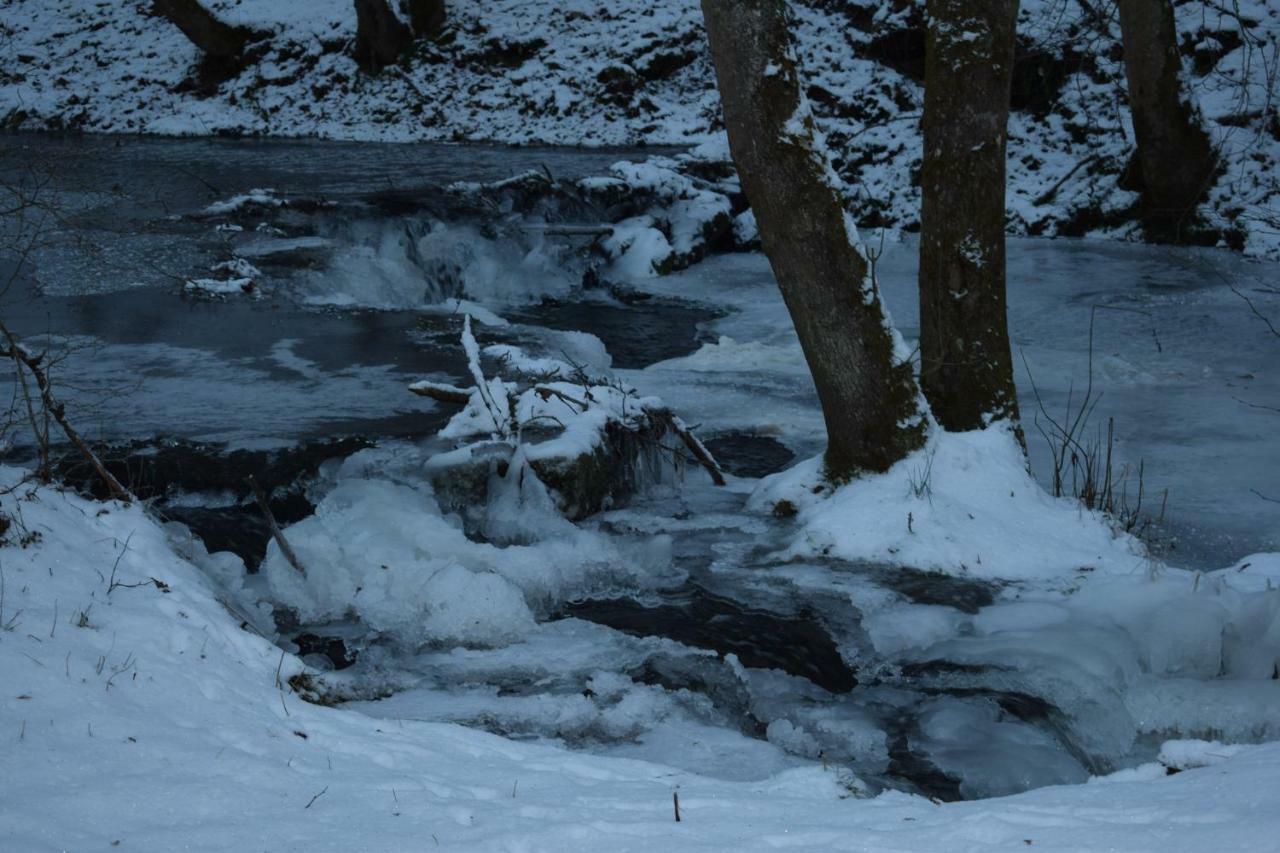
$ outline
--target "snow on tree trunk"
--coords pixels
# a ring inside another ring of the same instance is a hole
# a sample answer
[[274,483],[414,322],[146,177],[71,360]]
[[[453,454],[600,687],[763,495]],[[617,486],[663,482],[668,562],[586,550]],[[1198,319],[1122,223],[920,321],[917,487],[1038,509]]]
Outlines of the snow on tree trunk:
[[1137,145],[1137,162],[1141,173],[1142,215],[1149,237],[1175,241],[1182,237],[1190,214],[1208,188],[1217,168],[1217,156],[1182,73],[1173,8],[1170,0],[1119,0],[1118,4],[1131,110]]
[[413,35],[410,29],[390,7],[387,0],[354,0],[357,22],[357,32],[353,55],[357,62],[364,70],[372,72],[396,62],[412,43]]
[[935,418],[946,430],[963,431],[982,428],[996,418],[1018,419],[1007,325],[1005,283],[1005,171],[1006,133],[1018,0],[929,0],[923,128],[922,203],[919,277],[921,385]]
[[752,206],[763,245],[796,328],[821,401],[828,434],[827,475],[834,480],[845,479],[861,471],[883,471],[922,443],[926,431],[910,364],[896,344],[899,340],[890,328],[854,228],[843,207],[841,190],[801,89],[784,0],[703,0],[702,4],[732,154],[745,193]]

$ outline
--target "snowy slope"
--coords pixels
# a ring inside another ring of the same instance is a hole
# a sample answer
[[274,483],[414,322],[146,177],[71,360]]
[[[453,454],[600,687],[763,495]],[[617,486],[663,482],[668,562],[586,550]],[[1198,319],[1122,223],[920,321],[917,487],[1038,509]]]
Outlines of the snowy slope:
[[[5,591],[0,648],[4,692],[0,699],[0,845],[15,852],[78,849],[175,850],[617,850],[824,849],[925,851],[998,849],[1155,851],[1270,848],[1280,833],[1274,783],[1280,768],[1280,745],[1230,748],[1185,742],[1166,746],[1164,762],[1188,770],[1172,777],[1156,763],[1086,785],[1043,789],[1010,798],[941,805],[895,792],[864,800],[851,795],[847,778],[816,765],[784,772],[760,783],[727,783],[639,761],[593,757],[509,741],[456,726],[375,720],[354,712],[306,705],[283,683],[300,670],[299,662],[239,627],[201,571],[176,555],[162,530],[135,508],[93,504],[52,490],[21,488],[0,501],[38,541],[0,549]],[[673,821],[672,792],[679,792],[682,823]]]
[[[171,134],[257,134],[367,140],[473,140],[581,145],[698,143],[719,132],[718,97],[694,0],[605,5],[579,0],[555,4],[542,0],[461,1],[449,4],[452,29],[441,43],[420,44],[411,60],[372,79],[360,73],[348,54],[355,27],[350,4],[331,0],[316,3],[220,0],[212,5],[224,18],[268,34],[261,58],[206,99],[183,85],[198,57],[177,29],[145,14],[146,2],[84,4],[67,0],[13,0],[0,11],[0,115],[9,127]],[[1132,141],[1115,21],[1094,21],[1080,4],[1063,0],[1028,0],[1023,6],[1010,141],[1009,225],[1015,233],[1132,235],[1134,193],[1120,187]],[[812,2],[796,5],[798,46],[809,78],[808,92],[828,136],[862,223],[909,227],[918,221],[920,4]],[[1178,6],[1185,62],[1212,134],[1224,153],[1224,169],[1207,210],[1211,231],[1231,245],[1270,258],[1280,253],[1277,205],[1280,132],[1276,94],[1280,11],[1272,4],[1249,0],[1232,13],[1216,5],[1191,2]]]

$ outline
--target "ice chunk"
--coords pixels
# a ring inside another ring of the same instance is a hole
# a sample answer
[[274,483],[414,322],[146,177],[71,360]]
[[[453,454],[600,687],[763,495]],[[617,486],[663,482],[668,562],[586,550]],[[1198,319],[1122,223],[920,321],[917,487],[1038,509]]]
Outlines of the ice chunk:
[[927,703],[921,715],[919,732],[910,737],[911,746],[944,773],[958,781],[961,794],[966,797],[1002,796],[1045,785],[1079,783],[1088,779],[1088,772],[1061,744],[1044,731],[1006,715],[994,701],[985,698],[967,699],[940,698]]

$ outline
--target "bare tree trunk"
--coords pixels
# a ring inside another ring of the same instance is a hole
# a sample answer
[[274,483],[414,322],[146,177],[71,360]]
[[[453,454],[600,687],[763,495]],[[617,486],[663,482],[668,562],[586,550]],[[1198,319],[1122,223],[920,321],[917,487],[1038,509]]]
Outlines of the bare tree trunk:
[[1189,91],[1183,85],[1173,6],[1169,0],[1118,0],[1129,97],[1137,145],[1137,160],[1141,173],[1143,219],[1149,235],[1158,239],[1179,240],[1186,221],[1209,186],[1217,167],[1217,156]]
[[407,9],[413,33],[419,37],[427,37],[437,35],[444,26],[447,17],[446,0],[407,0]]
[[371,72],[396,62],[412,43],[413,35],[408,26],[404,24],[388,5],[388,0],[354,0],[357,22],[357,33],[353,56],[363,69]]
[[919,280],[921,385],[935,418],[945,429],[957,431],[980,429],[996,418],[1017,421],[1018,413],[1007,325],[1005,274],[1005,174],[1006,128],[1014,53],[1018,0],[927,0],[928,27],[923,128],[922,202]]
[[241,54],[251,34],[248,30],[232,26],[218,19],[196,0],[154,0],[153,11],[166,18],[181,30],[186,37],[208,56],[220,59],[233,59]]
[[845,212],[839,185],[802,92],[799,74],[790,39],[785,0],[701,0],[731,148],[745,194],[753,208],[765,250],[794,323],[822,404],[828,435],[827,476],[838,481],[864,471],[883,471],[923,442],[925,427],[909,360],[896,357],[894,341],[852,223]]

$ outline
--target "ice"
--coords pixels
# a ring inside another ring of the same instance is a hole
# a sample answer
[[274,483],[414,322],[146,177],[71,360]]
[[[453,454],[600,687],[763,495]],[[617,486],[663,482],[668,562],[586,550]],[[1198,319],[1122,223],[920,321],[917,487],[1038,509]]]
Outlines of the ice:
[[946,698],[931,701],[922,709],[919,733],[911,736],[912,746],[944,773],[957,779],[960,793],[966,797],[989,797],[1006,795],[1039,786],[1085,782],[1089,775],[1085,768],[1056,741],[1043,731],[1010,717],[995,702],[988,699],[959,700]]
[[500,238],[485,237],[475,226],[461,222],[406,218],[391,220],[363,220],[329,223],[324,237],[335,248],[327,264],[294,284],[297,297],[309,303],[393,309],[425,307],[460,298],[490,306],[517,305],[568,295],[578,284],[566,268],[563,247],[536,233],[505,234]]
[[220,216],[236,212],[248,207],[279,207],[285,204],[284,200],[278,197],[275,190],[270,188],[255,188],[246,193],[235,195],[227,199],[210,204],[204,210],[205,216]]
[[[305,578],[293,569],[272,542],[262,565],[275,600],[296,610],[305,623],[323,623],[353,615],[388,640],[410,648],[451,643],[478,646],[503,646],[524,637],[532,627],[534,613],[543,615],[567,598],[669,583],[679,576],[670,565],[670,542],[664,536],[630,540],[578,528],[553,513],[531,472],[516,463],[507,489],[497,488],[486,526],[499,542],[520,542],[506,547],[468,539],[457,518],[442,515],[424,475],[411,473],[423,462],[367,451],[352,457],[335,473],[333,485],[320,499],[314,515],[286,528],[285,534],[307,572]],[[525,470],[526,487],[520,488],[519,471]]]
[[863,620],[862,625],[878,653],[888,656],[896,655],[909,649],[925,648],[941,640],[957,635],[970,621],[963,613],[951,607],[939,605],[917,605],[913,604],[886,608],[876,611]]
[[1128,689],[1125,702],[1140,732],[1164,736],[1217,738],[1237,743],[1249,743],[1280,739],[1280,723],[1273,712],[1280,700],[1280,681],[1268,678],[1257,680],[1217,679],[1211,680],[1142,678]]

